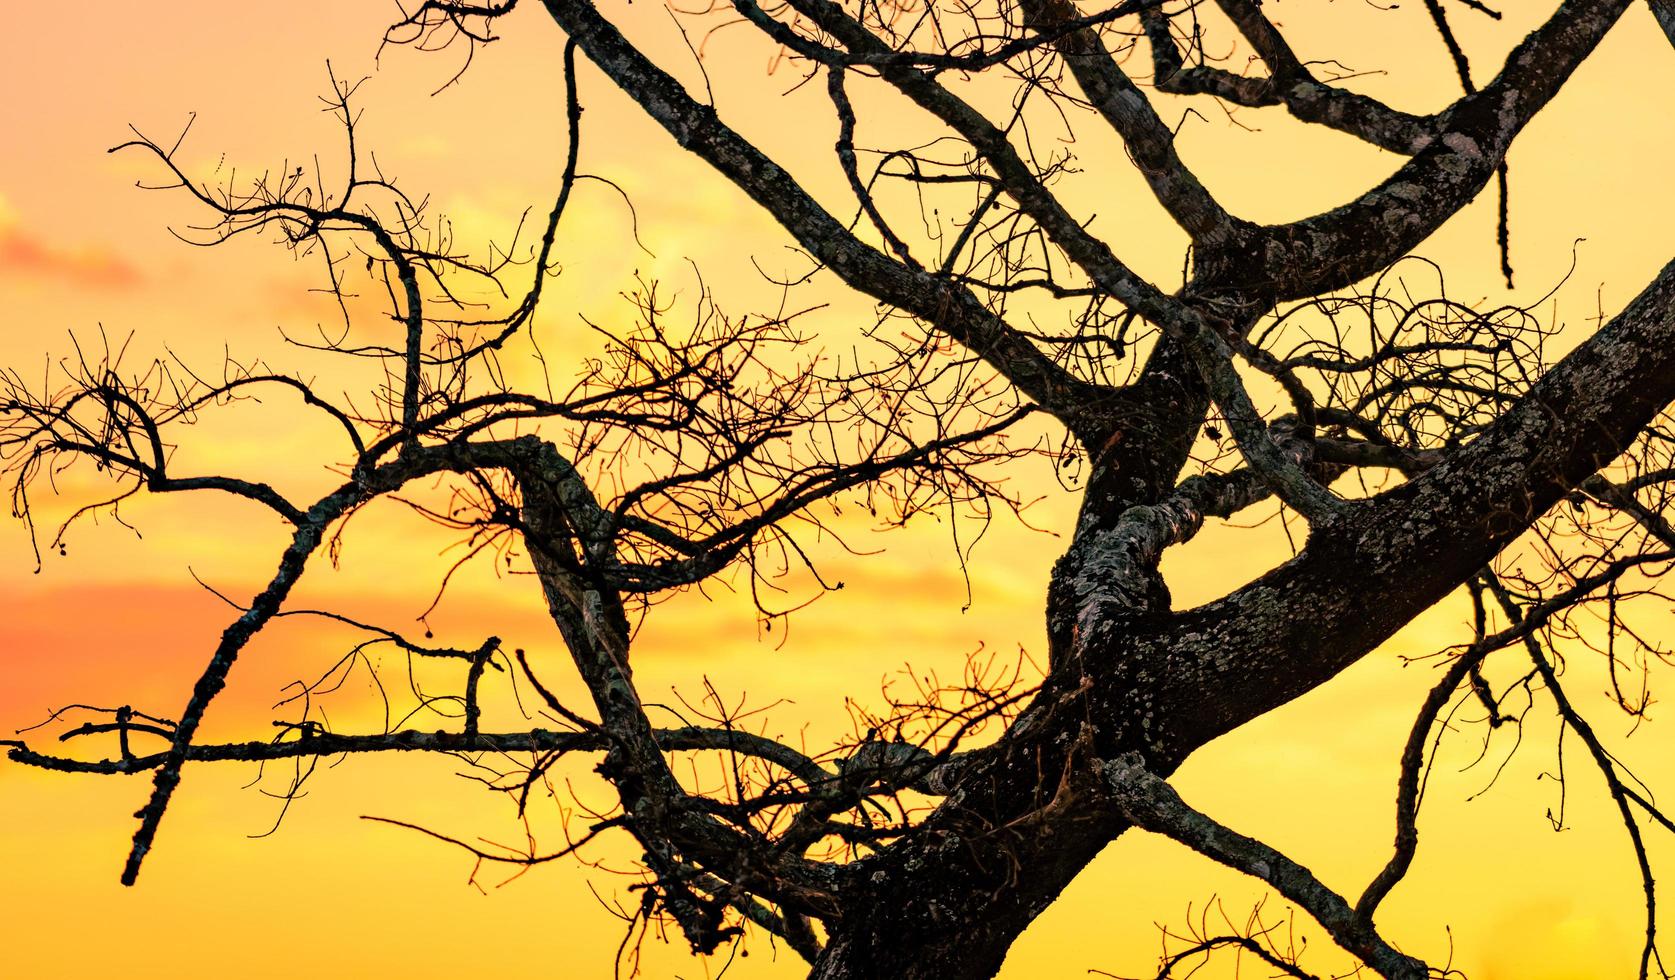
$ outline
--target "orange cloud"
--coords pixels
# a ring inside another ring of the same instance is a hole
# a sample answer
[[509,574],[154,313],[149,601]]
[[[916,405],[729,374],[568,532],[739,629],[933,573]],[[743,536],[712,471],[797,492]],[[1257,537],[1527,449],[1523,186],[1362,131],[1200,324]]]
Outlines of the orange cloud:
[[0,276],[57,280],[79,286],[104,289],[132,288],[142,280],[138,267],[118,256],[101,248],[63,248],[23,229],[14,221],[8,221],[3,201],[0,201]]

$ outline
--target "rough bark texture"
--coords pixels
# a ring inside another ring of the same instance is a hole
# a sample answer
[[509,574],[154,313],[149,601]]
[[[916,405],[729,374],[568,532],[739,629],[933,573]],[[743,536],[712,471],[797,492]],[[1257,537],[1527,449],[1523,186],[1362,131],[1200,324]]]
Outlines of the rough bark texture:
[[[998,971],[1012,943],[1106,844],[1138,826],[1267,882],[1313,917],[1339,946],[1385,977],[1422,978],[1428,969],[1378,932],[1370,914],[1412,860],[1415,752],[1405,755],[1395,860],[1359,909],[1288,857],[1193,808],[1165,781],[1195,750],[1330,680],[1449,594],[1469,584],[1479,604],[1472,656],[1428,702],[1412,743],[1420,747],[1438,708],[1490,652],[1526,641],[1569,726],[1585,733],[1648,869],[1635,813],[1675,827],[1625,782],[1561,693],[1534,633],[1633,569],[1668,561],[1675,536],[1651,492],[1675,475],[1674,465],[1620,487],[1602,475],[1675,399],[1675,262],[1559,363],[1548,367],[1522,328],[1444,300],[1405,306],[1394,333],[1361,350],[1319,335],[1287,353],[1274,338],[1290,307],[1382,274],[1505,173],[1507,150],[1629,8],[1628,0],[1566,0],[1479,89],[1444,15],[1434,21],[1459,68],[1464,96],[1430,116],[1411,115],[1318,79],[1258,2],[1217,1],[1266,74],[1241,74],[1204,60],[1169,6],[1142,2],[1094,12],[1064,0],[1024,0],[1020,22],[938,50],[872,8],[818,0],[734,1],[737,13],[825,83],[856,221],[846,221],[631,41],[606,7],[584,0],[542,0],[562,34],[571,150],[528,297],[472,347],[454,335],[461,321],[427,311],[421,277],[446,281],[409,227],[351,207],[355,178],[334,207],[265,187],[245,198],[198,191],[163,147],[140,140],[233,233],[279,223],[297,242],[332,233],[369,236],[401,290],[389,292],[405,343],[383,352],[402,390],[383,394],[381,421],[338,411],[296,379],[244,378],[162,406],[139,384],[92,371],[52,396],[9,384],[0,446],[23,486],[56,459],[86,457],[157,492],[216,489],[262,504],[296,529],[271,584],[227,630],[177,724],[123,710],[72,735],[119,732],[122,758],[82,763],[9,742],[11,760],[69,772],[155,773],[124,880],[135,880],[187,760],[272,759],[377,751],[528,752],[528,789],[563,752],[596,752],[621,806],[594,829],[627,831],[644,853],[643,916],[666,915],[699,953],[718,951],[749,923],[789,942],[820,980],[982,980]],[[801,554],[785,526],[846,493],[877,490],[911,512],[1002,495],[979,474],[1023,455],[1004,440],[1026,415],[1050,417],[1064,436],[1063,462],[1086,461],[1077,525],[1044,590],[1049,669],[1027,701],[981,691],[1005,732],[976,749],[941,731],[917,746],[875,731],[823,758],[738,728],[724,710],[712,726],[654,727],[632,672],[633,613],[658,595],[753,561],[761,542]],[[466,373],[528,322],[578,162],[578,55],[771,218],[824,269],[925,331],[926,341],[891,349],[897,361],[832,379],[815,370],[754,372],[771,325],[729,324],[677,340],[659,328],[612,349],[617,374],[600,368],[567,400],[466,383]],[[311,556],[355,509],[425,478],[458,477],[482,498],[458,527],[517,538],[592,705],[564,706],[519,662],[550,711],[575,730],[484,734],[477,693],[498,639],[469,652],[432,648],[338,617],[417,654],[469,660],[461,731],[340,735],[302,725],[296,741],[197,745],[195,731],[246,642],[278,614]],[[1269,227],[1232,215],[1192,171],[1105,25],[1127,18],[1144,34],[1155,88],[1283,111],[1403,156],[1392,174],[1340,208]],[[1107,124],[1193,247],[1187,273],[1173,294],[1135,273],[1054,188],[1064,162],[1039,158],[1025,128],[981,112],[958,77],[1032,62],[1064,67],[1062,77],[1018,72],[1016,108],[1039,97]],[[253,481],[173,478],[160,427],[255,381],[289,383],[345,427],[356,450],[345,486],[306,508]],[[1197,609],[1176,610],[1159,562],[1209,521],[1276,500],[1307,524],[1300,552],[1253,582]],[[1623,515],[1643,547],[1550,594],[1509,592],[1485,567],[1565,500]],[[852,89],[863,83],[913,107],[964,155],[955,165],[905,149],[863,175]],[[898,232],[873,188],[883,178],[971,186],[978,194],[957,234],[922,241]],[[586,459],[602,442],[506,432],[540,423],[630,432],[609,453],[668,462],[640,484]],[[461,31],[474,43],[510,8],[431,1],[402,23],[418,32]],[[1024,290],[1087,304],[1064,335],[1023,329],[1006,298]],[[727,793],[689,790],[670,756],[719,751],[735,761]],[[1041,253],[985,266],[960,251],[984,235],[992,256],[1025,241]],[[903,786],[937,799],[934,809],[874,819]],[[1334,482],[1355,469],[1400,474],[1353,499]],[[136,757],[125,741],[134,730],[168,738],[168,750]],[[1482,596],[1493,593],[1513,625],[1493,635]],[[1205,437],[1227,448],[1221,460],[1192,461]],[[1670,0],[1651,0],[1659,24],[1675,38]],[[1282,393],[1271,406],[1252,394],[1259,374]],[[773,446],[807,431],[816,436],[776,457]],[[80,418],[89,403],[104,407],[103,429]],[[1156,329],[1149,344],[1131,342],[1133,323]],[[861,432],[851,450],[820,434]]]

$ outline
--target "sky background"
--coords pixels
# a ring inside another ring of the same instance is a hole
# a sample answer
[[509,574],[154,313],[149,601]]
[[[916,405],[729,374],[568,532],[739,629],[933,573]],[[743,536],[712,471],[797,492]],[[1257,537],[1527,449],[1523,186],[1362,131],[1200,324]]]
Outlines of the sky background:
[[[461,52],[377,51],[392,6],[304,2],[263,9],[184,1],[162,5],[96,4],[70,25],[48,4],[9,9],[0,63],[0,363],[33,378],[73,346],[128,341],[131,365],[171,353],[198,365],[258,355],[344,391],[369,378],[280,342],[332,321],[319,266],[256,238],[198,250],[168,234],[203,217],[180,195],[136,190],[159,174],[139,153],[106,154],[134,126],[166,143],[197,113],[182,159],[203,176],[302,162],[341,173],[342,138],[321,107],[328,59],[339,77],[364,77],[362,141],[406,188],[429,195],[468,247],[506,239],[526,206],[544,211],[563,161],[561,35],[535,10],[519,12],[458,83],[432,95],[459,67]],[[317,775],[270,837],[281,804],[252,787],[250,766],[191,766],[136,890],[116,879],[150,778],[63,776],[0,763],[0,973],[11,978],[608,976],[623,931],[601,902],[633,903],[621,842],[589,852],[600,868],[557,862],[503,885],[491,868],[470,887],[471,858],[447,846],[358,816],[391,816],[464,837],[514,841],[523,833],[505,802],[464,782],[450,759],[355,757]],[[1032,529],[1002,517],[975,552],[966,589],[944,523],[884,534],[853,526],[871,556],[822,555],[822,572],[848,585],[791,619],[789,636],[762,635],[745,599],[721,587],[655,608],[636,642],[636,671],[647,698],[714,685],[772,709],[767,730],[818,745],[848,731],[845,695],[866,702],[905,665],[953,672],[971,650],[1042,655],[1043,588],[1076,504],[1038,470],[1017,475]],[[1422,812],[1420,859],[1379,915],[1404,948],[1478,977],[1547,980],[1629,974],[1643,923],[1631,852],[1594,775],[1573,757],[1564,832],[1552,832],[1554,724],[1538,709],[1494,789],[1483,793],[1505,745],[1473,769],[1475,734],[1446,741]],[[135,501],[122,512],[139,534],[108,521],[80,526],[39,571],[21,526],[0,524],[0,730],[23,728],[63,703],[123,704],[174,716],[232,612],[192,578],[243,599],[264,583],[286,535],[277,521],[238,502],[182,497]],[[1455,298],[1534,301],[1577,267],[1542,313],[1568,325],[1564,348],[1637,291],[1675,250],[1675,52],[1637,6],[1512,151],[1514,292],[1498,284],[1491,199],[1468,208],[1422,250],[1445,265]],[[1441,605],[1335,681],[1198,752],[1174,780],[1189,803],[1291,854],[1340,890],[1356,894],[1388,856],[1398,751],[1433,667],[1403,662],[1461,639],[1465,610]],[[640,274],[692,296],[695,264],[726,307],[771,308],[778,296],[753,268],[792,269],[786,237],[737,191],[708,174],[584,65],[584,169],[618,181],[639,217],[636,245],[622,200],[600,184],[584,184],[560,231],[561,274],[536,321],[548,356],[560,361],[591,349],[579,318],[626,323],[620,294]],[[1106,851],[1013,947],[1006,978],[1148,972],[1158,949],[1157,921],[1178,928],[1214,898],[1241,922],[1262,890],[1169,842],[1130,833]],[[1392,170],[1395,158],[1266,113],[1225,117],[1208,102],[1182,128],[1183,154],[1232,210],[1255,220],[1291,219],[1340,203]],[[830,113],[741,28],[714,33],[702,50],[719,111],[841,211]],[[1357,82],[1403,108],[1424,112],[1454,97],[1456,81],[1418,3],[1392,9],[1271,3],[1301,54],[1387,72]],[[314,567],[295,601],[405,625],[428,604],[451,539],[395,506],[357,518],[338,569]],[[279,396],[214,413],[182,443],[176,467],[270,479],[301,499],[335,485],[332,431]],[[1178,281],[1182,241],[1090,121],[1077,152],[1091,175],[1068,193],[1127,261],[1169,286]],[[265,738],[285,684],[320,674],[353,641],[341,631],[286,622],[251,645],[201,738]],[[562,655],[531,580],[469,568],[430,621],[440,641],[472,647],[490,632],[528,649],[560,686]],[[1213,527],[1165,562],[1178,607],[1192,606],[1253,578],[1289,553],[1273,522],[1261,527]],[[1606,704],[1593,664],[1578,656],[1571,677],[1602,732],[1653,788],[1675,786],[1675,766],[1658,706],[1638,733]],[[639,40],[694,87],[701,73],[658,4],[613,5]],[[1456,13],[1481,78],[1549,5],[1499,24]],[[860,142],[887,145],[924,124],[911,110],[866,91]],[[809,327],[840,345],[871,308],[827,283]],[[714,977],[726,960],[693,960],[674,941],[646,946],[646,976]],[[379,703],[358,677],[329,707],[338,731],[378,726]],[[757,935],[729,976],[798,977],[799,962]],[[610,798],[582,761],[565,771],[577,798],[604,807]],[[76,475],[42,514],[60,514],[97,487]],[[1312,924],[1302,923],[1316,971],[1339,965]],[[547,845],[564,839],[552,804],[534,827]]]

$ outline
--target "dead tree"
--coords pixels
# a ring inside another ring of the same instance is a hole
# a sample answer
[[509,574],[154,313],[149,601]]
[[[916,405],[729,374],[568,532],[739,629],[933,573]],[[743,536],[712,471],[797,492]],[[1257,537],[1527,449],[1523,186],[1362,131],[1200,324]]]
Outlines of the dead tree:
[[[713,952],[745,929],[764,929],[808,959],[814,977],[990,977],[1014,940],[1104,845],[1137,826],[1263,880],[1380,976],[1438,975],[1379,931],[1374,913],[1414,860],[1419,788],[1443,712],[1467,697],[1498,727],[1519,698],[1551,706],[1601,771],[1639,858],[1648,911],[1640,976],[1659,973],[1654,875],[1641,834],[1674,826],[1599,739],[1561,676],[1563,651],[1592,648],[1606,660],[1619,707],[1645,712],[1638,673],[1661,654],[1636,625],[1675,555],[1667,510],[1675,449],[1665,411],[1675,396],[1675,263],[1556,363],[1543,358],[1547,328],[1523,308],[1478,309],[1447,298],[1438,273],[1407,257],[1495,180],[1504,221],[1508,149],[1611,29],[1675,33],[1675,3],[1650,0],[1652,19],[1625,0],[1566,0],[1488,77],[1475,73],[1447,17],[1500,15],[1475,0],[1424,5],[1465,94],[1428,115],[1408,114],[1342,85],[1332,64],[1299,52],[1256,0],[1080,6],[1056,0],[966,4],[743,0],[681,16],[700,28],[746,23],[787,74],[828,94],[836,159],[854,199],[835,212],[585,0],[542,0],[564,54],[555,72],[571,135],[561,183],[537,241],[486,262],[459,254],[424,206],[361,158],[349,86],[334,82],[333,105],[349,136],[348,177],[335,187],[298,167],[217,185],[186,172],[174,143],[132,140],[210,220],[193,230],[202,243],[258,231],[325,260],[333,291],[369,281],[387,298],[392,326],[353,323],[322,345],[381,366],[385,384],[345,401],[257,362],[230,362],[216,378],[167,362],[130,372],[109,352],[71,359],[45,388],[8,375],[0,436],[19,518],[64,466],[92,465],[116,482],[108,507],[135,493],[233,493],[293,529],[268,586],[238,608],[183,709],[102,708],[63,737],[113,737],[116,751],[94,762],[8,741],[11,761],[74,773],[152,773],[123,881],[134,883],[190,760],[312,760],[367,751],[456,753],[522,804],[561,756],[590,752],[619,799],[574,846],[551,854],[474,851],[480,860],[539,864],[607,832],[631,835],[644,856],[642,916],[674,921],[697,952]],[[659,728],[634,685],[633,626],[661,596],[731,573],[756,583],[800,560],[820,504],[863,497],[887,521],[935,508],[984,513],[1010,503],[1003,475],[1035,458],[1063,472],[1081,515],[1043,593],[1050,651],[1041,677],[976,663],[968,679],[890,703],[853,742],[814,754],[752,732],[716,696],[692,723]],[[881,329],[867,358],[831,358],[798,330],[795,297],[769,316],[730,317],[706,301],[678,327],[651,283],[637,292],[637,326],[609,331],[567,392],[516,388],[502,362],[541,301],[582,146],[581,57],[779,224],[819,271],[878,301]],[[1475,633],[1450,650],[1400,759],[1394,852],[1361,892],[1333,890],[1293,859],[1190,806],[1166,780],[1195,749],[1328,681],[1429,607],[1463,590],[1476,609]],[[532,573],[592,704],[564,705],[522,654],[491,638],[453,649],[287,600],[310,563],[325,560],[352,514],[383,497],[401,497],[484,552]],[[198,730],[246,643],[280,617],[327,616],[365,636],[336,671],[372,642],[459,664],[457,691],[425,702],[456,717],[451,729],[335,732],[307,713],[270,740],[207,744]],[[1286,113],[1399,157],[1391,175],[1341,207],[1268,226],[1231,214],[1182,160],[1158,100],[1201,95],[1236,110]],[[179,473],[171,450],[201,413],[267,388],[290,388],[342,430],[340,487],[308,502],[236,475]],[[1059,187],[1074,160],[1029,138],[1043,113],[1075,127],[1108,126],[1191,248],[1183,284],[1171,291],[1131,270]],[[1175,609],[1158,563],[1211,521],[1265,506],[1303,523],[1300,551],[1256,580],[1202,607]],[[476,50],[506,28],[517,4],[425,0],[392,27],[384,43]],[[1159,974],[1219,948],[1248,950],[1285,974],[1307,976],[1258,917],[1193,928]],[[887,98],[913,105],[929,126],[915,146],[863,151],[855,140],[866,106]],[[554,727],[494,728],[478,694],[519,674]],[[704,793],[677,779],[673,758],[716,760],[728,778]],[[477,311],[462,283],[528,283],[492,313]],[[1489,659],[1525,661],[1518,684],[1498,690],[1483,671]]]

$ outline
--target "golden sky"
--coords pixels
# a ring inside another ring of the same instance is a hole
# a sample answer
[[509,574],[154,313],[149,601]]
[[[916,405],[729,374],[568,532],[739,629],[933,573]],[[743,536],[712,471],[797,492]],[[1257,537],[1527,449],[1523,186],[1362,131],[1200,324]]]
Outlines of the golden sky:
[[[430,195],[468,245],[506,237],[525,207],[545,208],[563,160],[559,33],[534,10],[519,13],[458,84],[431,95],[458,68],[458,52],[376,51],[392,6],[303,2],[272,9],[184,0],[168,4],[100,4],[70,22],[49,4],[13,5],[0,50],[0,364],[35,377],[77,337],[128,337],[134,364],[170,352],[214,367],[225,349],[349,386],[358,382],[324,359],[281,347],[279,329],[304,336],[331,317],[318,266],[254,238],[211,250],[188,248],[166,232],[200,217],[181,196],[135,190],[158,172],[137,154],[105,154],[133,125],[165,142],[196,112],[184,160],[203,175],[305,161],[341,167],[340,135],[320,108],[328,58],[339,77],[365,76],[363,141],[405,186]],[[532,977],[608,975],[622,931],[600,900],[628,902],[625,847],[595,851],[605,870],[554,863],[504,885],[491,868],[470,888],[468,855],[358,815],[393,816],[460,836],[513,841],[523,832],[504,803],[458,778],[452,760],[357,757],[316,775],[273,836],[279,802],[250,788],[250,766],[190,766],[137,889],[116,880],[150,778],[66,777],[0,763],[0,977]],[[1044,585],[1075,505],[1037,472],[1030,530],[1001,518],[975,553],[968,600],[943,524],[856,535],[875,556],[826,555],[822,571],[848,585],[792,619],[789,637],[761,635],[745,601],[721,588],[658,606],[636,642],[637,670],[645,697],[713,685],[775,707],[769,729],[815,743],[846,730],[844,696],[867,700],[903,664],[951,671],[975,648],[1041,653]],[[1554,723],[1538,710],[1494,789],[1470,734],[1446,743],[1426,800],[1417,866],[1379,914],[1388,934],[1415,953],[1480,978],[1554,979],[1628,975],[1639,948],[1640,896],[1627,843],[1586,764],[1575,758],[1564,832],[1551,831]],[[110,521],[81,526],[38,573],[21,527],[0,524],[0,729],[35,724],[53,707],[76,701],[176,713],[232,612],[192,579],[244,598],[266,580],[285,535],[278,522],[236,501],[136,499],[123,515],[144,537]],[[1447,225],[1423,251],[1446,265],[1453,296],[1497,302],[1542,296],[1577,258],[1576,272],[1544,311],[1577,333],[1627,299],[1675,252],[1675,52],[1636,7],[1512,151],[1514,293],[1498,285],[1488,198]],[[1189,803],[1288,852],[1341,890],[1356,893],[1388,856],[1398,751],[1433,669],[1401,662],[1460,638],[1463,608],[1444,605],[1327,686],[1200,751],[1174,780]],[[639,273],[692,293],[694,261],[723,302],[749,310],[776,298],[750,265],[790,267],[787,239],[737,191],[709,175],[584,66],[584,170],[612,176],[633,200],[644,250],[632,242],[622,201],[598,184],[584,185],[560,232],[563,272],[537,321],[550,357],[588,349],[578,317],[622,320],[619,292]],[[1013,978],[1147,972],[1155,960],[1158,921],[1177,927],[1214,896],[1241,920],[1262,890],[1169,842],[1130,834],[1111,847],[1018,942],[1002,975]],[[1394,158],[1270,115],[1240,114],[1238,129],[1207,103],[1182,131],[1183,154],[1231,209],[1255,220],[1297,217],[1343,201],[1394,168]],[[1454,76],[1420,9],[1271,2],[1301,53],[1384,71],[1358,83],[1404,108],[1424,112],[1454,97]],[[713,35],[703,51],[721,115],[788,162],[824,200],[842,200],[829,111],[798,111],[809,99],[742,28]],[[295,600],[403,625],[425,608],[451,539],[393,506],[357,519],[338,571],[315,567]],[[225,410],[195,430],[178,459],[274,481],[301,497],[335,484],[331,431],[279,396]],[[282,623],[250,648],[208,719],[204,739],[263,737],[285,684],[321,673],[349,644],[342,631]],[[561,654],[531,581],[473,567],[431,621],[440,640],[471,646],[492,632],[554,664]],[[1137,269],[1174,283],[1182,245],[1113,147],[1079,146],[1087,170],[1109,175],[1096,226]],[[1191,606],[1252,578],[1286,555],[1285,537],[1273,526],[1211,529],[1165,563],[1178,607]],[[1656,722],[1630,737],[1577,657],[1572,682],[1604,733],[1653,787],[1675,787],[1669,731]],[[659,5],[610,3],[689,85],[700,76]],[[1482,76],[1551,3],[1499,23],[1456,15]],[[799,961],[756,936],[730,977],[798,977]],[[647,976],[713,977],[726,962],[693,960],[674,945],[647,944]],[[378,702],[357,679],[330,707],[338,730],[378,724]],[[830,291],[809,325],[842,338],[871,304]],[[924,120],[875,98],[860,138],[886,144]],[[608,802],[583,760],[567,770],[582,800]],[[1337,965],[1318,930],[1305,923],[1316,971]],[[551,806],[535,825],[543,843],[563,840]],[[65,501],[92,490],[68,479]]]

